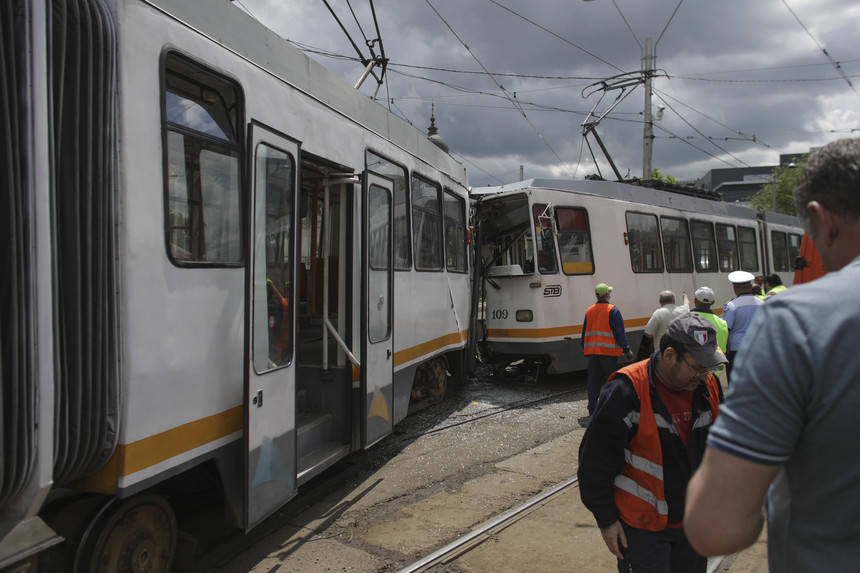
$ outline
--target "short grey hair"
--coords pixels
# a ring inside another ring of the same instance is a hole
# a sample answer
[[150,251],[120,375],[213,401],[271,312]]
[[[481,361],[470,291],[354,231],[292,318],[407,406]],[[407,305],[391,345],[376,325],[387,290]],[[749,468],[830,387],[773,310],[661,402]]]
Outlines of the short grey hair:
[[665,290],[660,293],[659,298],[659,302],[662,304],[669,304],[675,302],[675,295],[673,291],[669,290]]
[[805,167],[794,197],[796,211],[808,232],[810,220],[807,206],[810,201],[817,201],[829,211],[836,213],[854,223],[860,222],[860,138],[844,138],[833,142],[812,153]]

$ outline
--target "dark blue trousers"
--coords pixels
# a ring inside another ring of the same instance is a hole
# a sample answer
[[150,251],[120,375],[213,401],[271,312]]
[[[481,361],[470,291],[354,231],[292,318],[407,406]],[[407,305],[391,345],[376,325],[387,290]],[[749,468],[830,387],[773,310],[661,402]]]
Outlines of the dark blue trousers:
[[618,560],[618,573],[706,573],[707,567],[707,558],[697,554],[686,539],[683,528],[667,528],[661,531],[654,532],[631,527],[622,521],[623,526],[628,543],[625,560]]
[[587,407],[589,415],[592,415],[597,403],[599,395],[609,376],[619,369],[619,356],[589,355],[588,360],[587,382],[588,398],[588,402]]

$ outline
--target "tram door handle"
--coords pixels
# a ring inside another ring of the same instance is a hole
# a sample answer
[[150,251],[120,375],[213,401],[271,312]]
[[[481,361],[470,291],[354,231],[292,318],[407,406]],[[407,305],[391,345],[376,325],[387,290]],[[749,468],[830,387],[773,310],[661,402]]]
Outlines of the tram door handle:
[[256,396],[254,396],[252,400],[252,404],[256,405],[258,408],[262,406],[263,402],[263,391],[262,389],[258,389]]

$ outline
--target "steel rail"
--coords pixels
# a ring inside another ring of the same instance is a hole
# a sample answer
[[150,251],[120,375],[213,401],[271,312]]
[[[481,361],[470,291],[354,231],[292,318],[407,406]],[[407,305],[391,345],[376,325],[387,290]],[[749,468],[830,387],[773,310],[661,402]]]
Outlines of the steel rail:
[[444,564],[449,563],[474,547],[480,544],[489,537],[513,524],[568,488],[578,484],[578,478],[574,477],[533,498],[525,503],[484,524],[479,528],[469,533],[431,554],[399,571],[399,573],[418,573],[438,564]]

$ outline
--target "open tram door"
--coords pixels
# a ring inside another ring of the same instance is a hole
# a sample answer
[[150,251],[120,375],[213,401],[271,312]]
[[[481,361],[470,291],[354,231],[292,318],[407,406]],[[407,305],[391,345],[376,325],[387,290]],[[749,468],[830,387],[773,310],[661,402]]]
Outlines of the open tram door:
[[250,530],[296,494],[297,471],[295,393],[296,379],[294,352],[294,316],[295,220],[299,157],[299,144],[253,122],[250,127],[249,149],[253,152],[253,162],[250,168],[250,197],[249,252],[246,276],[246,362],[244,411],[246,456],[245,479],[245,530]]
[[364,434],[362,442],[366,448],[392,432],[393,404],[393,181],[366,170],[363,185],[362,218],[362,287],[361,324],[362,356],[360,372],[360,381],[364,396]]

